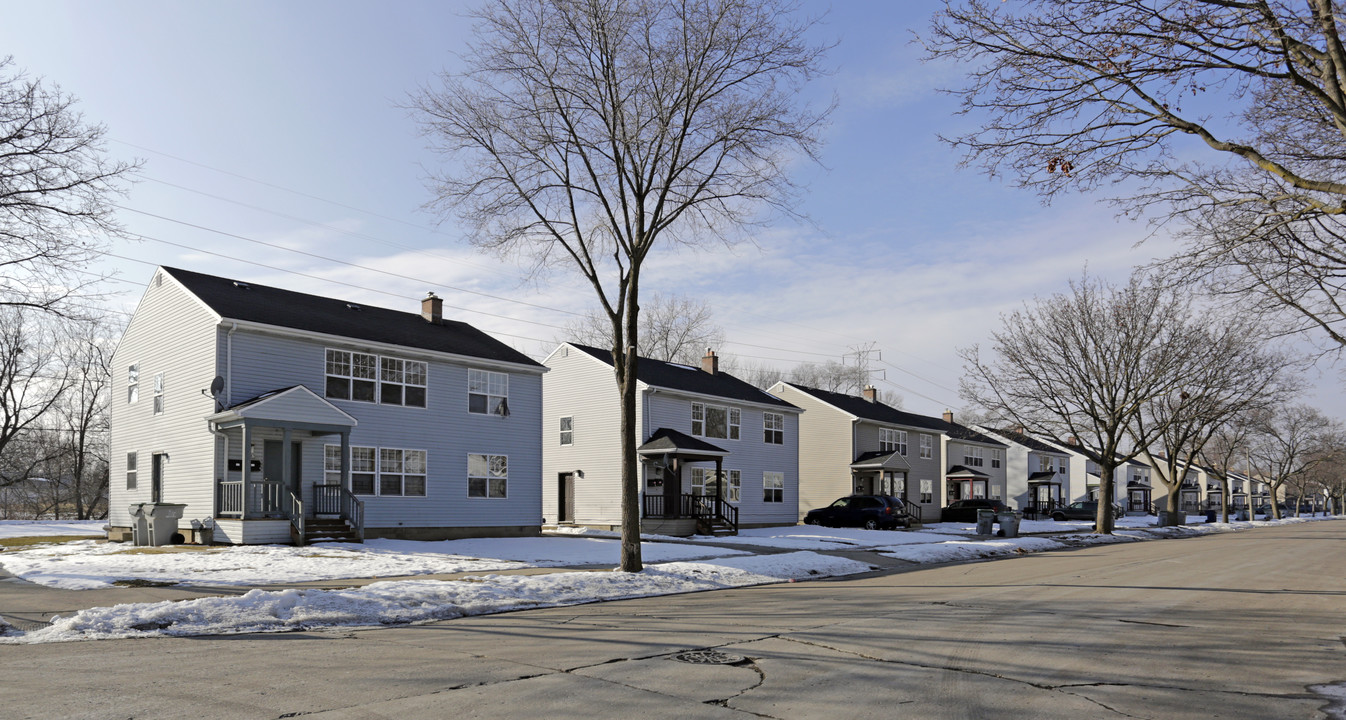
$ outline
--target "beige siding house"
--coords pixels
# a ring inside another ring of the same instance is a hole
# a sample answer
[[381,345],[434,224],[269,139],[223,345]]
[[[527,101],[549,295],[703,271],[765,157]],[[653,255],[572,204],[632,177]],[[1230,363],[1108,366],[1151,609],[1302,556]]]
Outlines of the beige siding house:
[[[800,513],[829,505],[838,498],[851,494],[885,494],[900,497],[919,511],[920,519],[926,522],[938,521],[940,509],[946,502],[953,477],[949,474],[963,469],[949,467],[945,451],[952,435],[1003,452],[1003,445],[946,420],[901,411],[878,401],[874,388],[868,388],[863,396],[847,395],[780,381],[769,391],[803,409],[800,431]],[[989,480],[992,475],[969,473]],[[954,444],[961,453],[962,444]]]
[[157,269],[114,355],[111,418],[110,538],[127,540],[133,525],[132,507],[147,503],[182,505],[184,535],[209,527],[216,543],[302,542],[313,534],[423,538],[538,534],[541,523],[541,365],[469,325],[443,318],[440,299],[426,297],[419,313],[389,310],[171,268]]
[[[642,531],[669,534],[736,532],[738,528],[796,524],[798,517],[798,446],[800,409],[718,369],[718,358],[711,351],[698,367],[641,358],[638,363],[636,437],[640,452]],[[543,361],[549,370],[544,380],[543,513],[548,522],[614,529],[621,526],[620,438],[618,399],[610,352],[576,343],[563,343]]]

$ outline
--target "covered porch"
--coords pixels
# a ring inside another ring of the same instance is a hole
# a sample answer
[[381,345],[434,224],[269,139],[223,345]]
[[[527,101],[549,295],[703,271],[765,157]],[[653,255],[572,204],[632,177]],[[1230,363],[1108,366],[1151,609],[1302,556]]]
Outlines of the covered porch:
[[1027,484],[1029,489],[1027,506],[1023,509],[1033,518],[1046,517],[1053,510],[1065,504],[1062,495],[1062,483],[1057,479],[1058,475],[1053,471],[1039,471],[1029,475]]
[[982,499],[990,497],[990,491],[989,486],[990,476],[973,469],[960,465],[953,465],[946,474],[946,480],[948,495],[946,500],[951,501],[963,499]]
[[859,495],[884,495],[897,497],[903,500],[908,512],[917,523],[921,522],[919,505],[910,501],[908,497],[907,480],[912,467],[899,451],[872,451],[860,454],[850,465],[853,493]]
[[[358,421],[302,385],[267,393],[225,409],[206,418],[217,439],[217,475],[215,481],[216,540],[236,544],[282,542],[284,537],[302,545],[315,535],[363,541],[363,502],[350,491],[351,464],[350,433]],[[306,466],[303,459],[305,455],[323,458]],[[320,452],[311,447],[320,443]]]
[[[678,535],[729,533],[738,534],[738,509],[726,495],[726,479],[722,462],[729,452],[712,444],[669,428],[659,428],[638,449],[645,477],[645,487],[642,496],[642,531]],[[693,492],[684,492],[684,469],[688,463],[714,462],[714,475],[698,487],[689,488]]]

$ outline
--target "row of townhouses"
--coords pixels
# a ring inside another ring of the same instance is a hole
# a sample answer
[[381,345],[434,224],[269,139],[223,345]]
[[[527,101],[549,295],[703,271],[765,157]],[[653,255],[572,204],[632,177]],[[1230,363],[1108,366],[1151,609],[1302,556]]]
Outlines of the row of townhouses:
[[[195,539],[238,544],[286,542],[338,535],[424,539],[537,534],[548,523],[617,528],[621,523],[620,425],[611,354],[603,349],[563,342],[541,364],[471,326],[444,318],[439,297],[425,297],[419,313],[390,310],[165,267],[157,269],[114,355],[109,538],[128,540],[145,507],[173,506]],[[1032,512],[1095,496],[1097,460],[1080,447],[1058,445],[1011,430],[964,426],[947,412],[940,419],[906,412],[879,402],[872,387],[855,397],[784,382],[764,391],[722,371],[710,349],[699,366],[640,359],[635,420],[643,531],[677,535],[796,523],[805,512],[852,493],[902,496],[926,521],[937,520],[941,506],[961,498],[995,498]],[[1148,513],[1152,502],[1148,468],[1134,461],[1126,466],[1126,510]],[[1205,468],[1192,472],[1193,510],[1220,489]],[[1238,485],[1233,481],[1235,505],[1255,502]]]

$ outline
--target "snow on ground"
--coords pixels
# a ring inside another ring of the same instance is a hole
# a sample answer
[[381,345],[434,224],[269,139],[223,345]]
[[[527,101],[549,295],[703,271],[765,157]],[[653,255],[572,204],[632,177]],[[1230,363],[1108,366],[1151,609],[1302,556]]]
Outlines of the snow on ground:
[[25,537],[86,535],[101,536],[105,534],[102,527],[107,524],[105,520],[81,521],[40,521],[18,520],[0,520],[0,539]]
[[912,544],[876,548],[877,552],[887,556],[918,563],[932,563],[1036,552],[1063,548],[1064,544],[1052,539],[1037,537],[999,538],[973,541],[949,540],[945,537],[939,542]]
[[371,626],[416,623],[514,610],[579,604],[599,601],[710,590],[858,573],[872,569],[868,564],[806,552],[729,558],[712,561],[665,563],[651,566],[641,573],[599,572],[561,572],[543,575],[490,575],[453,581],[417,580],[380,582],[360,588],[339,590],[295,589],[276,591],[253,590],[241,596],[203,598],[189,601],[129,604],[85,610],[54,620],[50,626],[24,634],[0,622],[0,644],[37,643],[139,637],[295,631],[334,626]]
[[[599,565],[614,566],[620,561],[620,544],[612,539],[545,537],[541,538],[486,538],[428,542],[372,539],[362,545],[326,543],[300,547],[278,545],[145,548],[88,540],[7,552],[0,556],[0,566],[21,579],[50,587],[79,590],[110,587],[118,579],[205,585],[261,585],[352,578],[368,578],[492,571],[520,568]],[[646,562],[654,563],[751,554],[742,550],[675,544],[642,543],[642,555]]]

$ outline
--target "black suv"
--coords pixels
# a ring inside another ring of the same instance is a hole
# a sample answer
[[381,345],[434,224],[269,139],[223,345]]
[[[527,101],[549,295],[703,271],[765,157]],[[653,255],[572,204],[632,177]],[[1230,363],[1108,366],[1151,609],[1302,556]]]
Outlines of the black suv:
[[1012,509],[1001,501],[992,499],[964,499],[955,501],[942,509],[940,518],[942,522],[976,522],[978,510],[986,509],[998,512],[1008,511]]
[[882,495],[853,495],[838,499],[829,506],[812,510],[807,513],[804,519],[805,524],[832,527],[862,527],[868,529],[892,529],[909,527],[910,519],[904,502],[897,497]]

